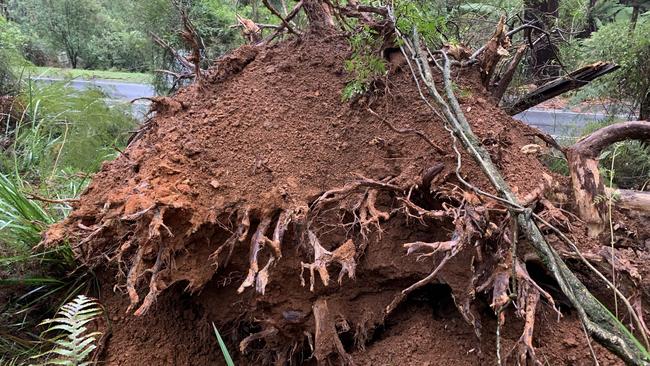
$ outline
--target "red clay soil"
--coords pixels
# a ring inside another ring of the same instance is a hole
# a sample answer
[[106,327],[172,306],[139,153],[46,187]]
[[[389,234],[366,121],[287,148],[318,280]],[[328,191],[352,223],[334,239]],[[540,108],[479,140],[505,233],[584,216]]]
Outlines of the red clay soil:
[[[491,291],[477,294],[472,306],[481,323],[480,339],[455,307],[451,291],[472,281],[473,248],[454,258],[439,274],[438,281],[411,294],[388,316],[385,308],[405,288],[428,275],[439,260],[436,256],[417,261],[401,245],[410,241],[448,241],[454,230],[453,218],[415,220],[405,214],[404,199],[412,187],[412,200],[433,211],[464,199],[454,174],[456,160],[449,134],[419,97],[409,71],[397,56],[381,91],[352,103],[341,102],[341,92],[349,78],[342,66],[350,51],[343,37],[307,37],[266,47],[243,47],[217,62],[199,84],[192,85],[173,98],[160,99],[155,105],[157,114],[121,157],[103,166],[70,216],[47,232],[47,243],[69,238],[82,262],[98,268],[103,289],[101,300],[108,310],[113,329],[103,354],[106,365],[203,365],[224,363],[211,326],[214,321],[238,364],[316,364],[316,360],[373,365],[421,364],[425,365],[494,364],[496,319],[491,307]],[[534,131],[499,110],[479,83],[478,70],[466,70],[455,79],[463,97],[461,103],[471,125],[513,189],[523,198],[544,186],[548,172],[535,154],[523,154],[522,147],[535,142]],[[556,298],[564,317],[560,321],[545,299],[540,302],[534,338],[538,360],[550,364],[592,364],[582,326],[534,258],[527,262],[531,276]],[[393,187],[356,190],[341,200],[320,206],[314,202],[326,191],[343,187],[361,176]],[[317,274],[311,292],[309,267],[319,249],[309,239],[317,238],[325,250],[331,251],[328,287]],[[509,310],[502,338],[503,358],[521,336],[523,321]],[[492,191],[486,177],[463,151],[462,174],[475,186]],[[415,128],[429,137],[441,151],[415,135],[397,133],[366,109],[370,108],[397,128]],[[584,228],[577,223],[568,228],[586,250],[600,250],[600,242],[586,239]],[[442,170],[431,183],[435,196],[421,186],[423,172],[441,162]],[[611,353],[593,344],[601,365],[621,364]],[[251,252],[258,252],[259,272],[253,270],[251,287],[241,286],[249,272]],[[378,213],[379,226],[371,220],[366,232],[352,222]],[[560,207],[571,198],[561,193],[549,197]],[[560,193],[566,178],[554,176]],[[271,237],[287,223],[283,238]],[[259,248],[252,248],[256,238],[265,235]],[[632,240],[643,243],[645,233]],[[479,273],[484,282],[491,273]],[[376,210],[370,198],[376,193]]]

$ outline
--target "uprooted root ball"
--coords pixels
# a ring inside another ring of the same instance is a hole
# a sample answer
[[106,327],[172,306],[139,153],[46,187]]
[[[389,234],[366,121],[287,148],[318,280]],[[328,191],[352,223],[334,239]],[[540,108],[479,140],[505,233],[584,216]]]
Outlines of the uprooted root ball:
[[[364,348],[382,326],[416,290],[434,283],[446,283],[451,289],[455,305],[477,336],[494,331],[480,324],[486,310],[480,303],[489,303],[503,326],[507,307],[514,305],[526,325],[514,356],[521,360],[538,360],[532,337],[539,300],[554,308],[554,299],[531,278],[523,261],[527,243],[518,242],[506,210],[462,188],[455,175],[456,159],[445,127],[420,100],[407,70],[392,69],[385,94],[352,104],[342,104],[339,98],[347,80],[342,65],[349,52],[345,42],[334,37],[324,39],[308,38],[263,48],[244,47],[218,62],[203,78],[200,86],[190,86],[173,99],[159,99],[156,114],[119,159],[105,164],[68,218],[48,230],[46,244],[69,239],[77,255],[88,267],[106,266],[118,276],[104,278],[118,294],[129,298],[128,313],[145,318],[160,310],[156,303],[179,284],[206,306],[206,321],[215,321],[244,361],[281,364],[314,356],[320,363],[333,360],[351,364],[351,351]],[[527,173],[547,171],[534,156],[519,153],[522,147],[533,142],[527,127],[513,120],[491,104],[480,84],[478,71],[470,70],[455,81],[473,96],[461,102],[475,131],[490,146],[508,182],[521,197],[534,201],[545,197],[551,175]],[[490,190],[487,179],[466,155],[461,174],[481,189]],[[114,327],[116,343],[130,330],[127,322]],[[108,360],[135,362],[113,352],[109,348]],[[385,121],[397,129],[416,128],[420,134],[404,134],[388,127]]]

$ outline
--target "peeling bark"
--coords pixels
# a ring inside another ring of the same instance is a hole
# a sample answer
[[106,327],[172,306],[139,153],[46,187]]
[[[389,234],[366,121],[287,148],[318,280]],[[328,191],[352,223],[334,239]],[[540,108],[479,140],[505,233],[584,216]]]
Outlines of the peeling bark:
[[[598,199],[599,196],[605,197],[606,191],[599,171],[597,158],[601,151],[612,144],[620,141],[637,139],[642,140],[650,140],[650,122],[642,121],[633,121],[614,124],[601,129],[584,138],[569,148],[566,152],[578,214],[588,225],[590,235],[595,237],[604,230],[606,214],[604,200]],[[624,208],[633,209],[640,208],[646,210],[650,207],[648,203],[648,195],[640,192],[636,194],[632,191],[626,191],[620,204]],[[643,199],[637,203],[635,199]]]

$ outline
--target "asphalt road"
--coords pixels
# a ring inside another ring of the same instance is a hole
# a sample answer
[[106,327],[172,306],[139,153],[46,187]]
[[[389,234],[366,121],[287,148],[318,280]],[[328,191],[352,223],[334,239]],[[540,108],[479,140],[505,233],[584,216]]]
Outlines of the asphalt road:
[[581,113],[551,109],[538,109],[532,108],[512,117],[523,122],[536,127],[545,132],[553,136],[579,136],[588,123],[600,121],[606,119],[608,116],[602,113],[591,112]]
[[[66,82],[71,86],[77,89],[82,90],[93,88],[98,88],[105,92],[110,99],[121,100],[132,100],[141,97],[150,97],[155,95],[155,91],[152,85],[135,83],[123,82],[108,80],[85,80],[73,79]],[[62,81],[62,79],[43,77],[32,78],[37,82],[53,82]]]
[[[593,113],[579,113],[561,110],[536,109],[532,108],[514,116],[514,118],[540,129],[554,136],[579,136],[584,127],[590,122],[603,120],[607,117],[605,114],[592,112]],[[150,97],[155,95],[155,91],[152,85],[105,80],[79,80],[75,79],[67,82],[72,86],[78,89],[99,88],[105,92],[110,99],[120,102],[129,101],[141,97]],[[141,117],[147,110],[149,102],[143,101],[134,105],[133,110],[135,117]],[[33,79],[42,82],[50,82],[61,81],[61,79],[41,77]]]

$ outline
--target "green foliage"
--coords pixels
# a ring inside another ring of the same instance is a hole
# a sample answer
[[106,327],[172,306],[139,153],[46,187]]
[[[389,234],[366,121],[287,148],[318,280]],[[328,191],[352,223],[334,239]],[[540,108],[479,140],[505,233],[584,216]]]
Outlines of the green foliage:
[[418,30],[420,37],[430,46],[437,49],[444,39],[440,36],[447,31],[445,14],[442,12],[444,8],[434,2],[426,1],[396,1],[394,7],[397,28],[404,34],[411,34],[414,28]]
[[29,24],[38,35],[46,39],[52,47],[65,53],[73,68],[77,67],[80,58],[85,59],[89,58],[89,40],[99,35],[101,28],[104,23],[100,4],[95,0],[25,0],[21,3],[21,9],[26,15],[25,19],[30,19]]
[[40,77],[45,77],[65,79],[71,79],[94,80],[98,79],[119,81],[135,83],[151,83],[151,74],[146,73],[126,72],[99,70],[91,70],[47,67],[39,67],[34,66],[26,68],[25,72]]
[[552,172],[566,176],[568,176],[569,172],[568,163],[566,159],[561,153],[557,152],[552,152],[541,157],[541,160]]
[[[205,47],[204,52],[205,67],[215,59],[242,44],[244,40],[237,28],[231,26],[237,24],[236,14],[249,18],[257,18],[259,22],[271,23],[278,22],[265,8],[254,11],[251,5],[241,6],[242,2],[231,0],[197,0],[195,1],[181,1],[180,5],[184,7],[198,34],[203,41]],[[156,34],[177,50],[185,50],[187,46],[180,36],[182,23],[179,9],[167,0],[136,1],[135,8],[137,13],[143,15],[136,20],[136,27]],[[157,46],[153,46],[150,67],[154,69],[162,69],[174,71],[180,71],[178,63],[168,50],[164,50]],[[162,92],[167,91],[169,82],[163,74],[157,73],[154,81],[157,91]]]
[[632,7],[621,4],[617,1],[607,0],[597,0],[592,8],[589,9],[590,15],[594,20],[597,28],[601,28],[605,24],[616,21],[628,22],[633,11]]
[[219,333],[214,322],[212,322],[212,326],[220,348],[224,357],[227,366],[234,366],[234,363],[225,343]]
[[35,202],[27,198],[17,185],[12,182],[7,176],[0,174],[0,241],[12,245],[17,246],[21,249],[30,249],[40,241],[40,233],[46,226],[55,222],[54,217]]
[[20,51],[21,44],[25,41],[25,37],[17,26],[11,22],[0,16],[0,96],[14,94],[17,89],[17,82],[18,78],[16,74],[16,69],[18,66],[25,65],[26,61],[22,57]]
[[103,94],[97,90],[78,91],[61,82],[52,84],[23,84],[23,89],[17,96],[15,108],[21,110],[20,118],[9,120],[2,131],[5,144],[0,155],[0,258],[1,286],[12,286],[17,295],[9,298],[0,311],[0,353],[12,359],[17,356],[22,360],[25,356],[48,348],[48,344],[31,333],[33,325],[56,310],[60,304],[79,294],[88,292],[93,286],[93,273],[78,268],[70,246],[66,244],[44,251],[34,251],[44,228],[64,217],[71,208],[66,202],[46,203],[32,199],[31,194],[53,198],[73,198],[78,196],[88,182],[89,174],[98,170],[102,161],[113,158],[125,144],[130,131],[134,129],[135,122],[126,109],[118,105],[108,106]]
[[605,98],[620,104],[630,104],[630,111],[639,106],[650,89],[650,36],[650,14],[645,14],[639,17],[635,28],[632,32],[630,21],[617,21],[604,25],[584,41],[579,41],[573,49],[565,49],[565,59],[570,62],[576,67],[583,64],[598,61],[609,61],[617,63],[621,67],[618,71],[594,81],[577,93],[575,101],[579,101],[592,98]]
[[342,93],[342,101],[348,101],[367,92],[375,81],[386,74],[386,66],[385,61],[380,55],[381,40],[374,30],[364,26],[359,29],[349,40],[352,51],[351,57],[345,61],[345,70],[352,75],[352,80],[348,82]]
[[61,307],[54,319],[48,319],[42,322],[41,325],[49,325],[43,334],[57,334],[52,338],[48,339],[49,342],[54,344],[54,348],[34,357],[40,359],[46,359],[42,365],[84,366],[93,364],[88,359],[91,354],[96,347],[96,342],[101,333],[97,331],[91,332],[88,329],[87,324],[99,317],[103,312],[99,304],[96,300],[79,294],[76,298]]
[[650,147],[639,141],[626,141],[614,145],[603,151],[599,159],[600,173],[607,182],[612,181],[615,187],[640,190],[649,190],[650,176]]
[[27,181],[34,182],[45,179],[42,183],[48,184],[53,182],[46,180],[66,168],[73,171],[90,173],[97,170],[102,161],[113,158],[117,152],[114,147],[124,146],[129,133],[135,126],[135,122],[124,106],[117,105],[109,106],[105,100],[105,95],[98,89],[80,91],[69,86],[64,82],[50,83],[28,83],[22,91],[19,100],[25,107],[25,118],[15,122],[15,129],[8,132],[13,141],[11,148],[7,151],[4,158],[0,158],[0,168],[4,171],[18,171]]

